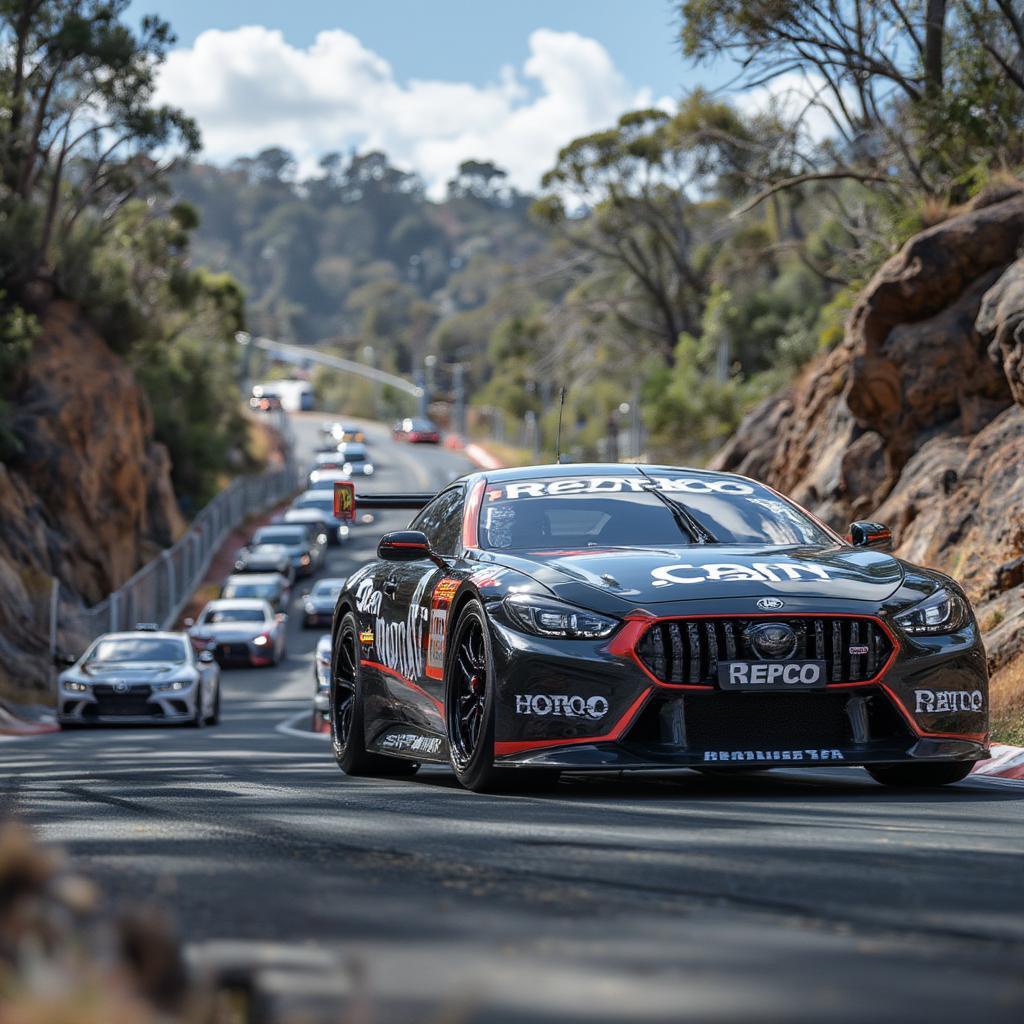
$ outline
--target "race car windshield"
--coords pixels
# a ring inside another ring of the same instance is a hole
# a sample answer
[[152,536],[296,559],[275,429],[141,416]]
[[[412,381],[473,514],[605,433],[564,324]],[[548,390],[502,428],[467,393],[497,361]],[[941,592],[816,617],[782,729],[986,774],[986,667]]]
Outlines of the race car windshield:
[[302,508],[315,508],[322,511],[333,513],[333,496],[329,496],[324,498],[319,498],[311,495],[311,496],[300,498],[297,502],[298,506]]
[[160,662],[181,663],[186,660],[185,646],[180,641],[169,639],[146,638],[112,639],[98,641],[86,660],[92,662]]
[[[646,476],[549,478],[492,484],[486,492],[480,519],[480,543],[483,548],[507,550],[583,549],[591,547],[678,546],[681,542],[771,546],[820,545],[834,543],[834,539],[804,513],[764,487],[749,481],[698,473],[682,474],[650,473]],[[672,504],[684,507],[695,530],[674,512]]]
[[263,622],[265,618],[263,611],[258,608],[251,609],[244,608],[240,609],[219,609],[208,612],[202,620],[204,624],[214,624],[230,622]]
[[256,533],[254,540],[257,545],[270,545],[293,546],[302,542],[304,538],[302,531],[297,530],[261,530]]
[[278,592],[278,587],[272,584],[236,584],[225,586],[222,597],[232,598],[274,599]]
[[335,599],[343,587],[342,582],[323,580],[318,582],[312,587],[311,594],[318,596],[329,596]]

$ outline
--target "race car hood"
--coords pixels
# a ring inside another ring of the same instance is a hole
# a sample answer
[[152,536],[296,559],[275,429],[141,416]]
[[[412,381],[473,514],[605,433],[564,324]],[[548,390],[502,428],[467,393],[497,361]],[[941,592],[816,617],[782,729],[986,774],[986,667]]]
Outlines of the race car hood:
[[173,672],[180,672],[185,668],[185,664],[161,662],[88,662],[82,665],[81,673],[94,681],[109,678],[121,681],[143,681],[153,678],[160,678]]
[[902,565],[895,557],[875,551],[836,545],[825,547],[767,547],[720,545],[696,545],[673,548],[598,548],[569,551],[535,551],[513,560],[503,556],[500,560],[524,571],[568,601],[586,602],[586,590],[593,588],[635,606],[647,607],[679,601],[771,596],[881,602],[897,590],[905,578]]
[[249,640],[256,636],[268,631],[272,628],[270,623],[252,623],[225,622],[221,623],[202,624],[196,627],[195,634],[200,636],[209,637],[224,641],[233,640]]
[[250,570],[268,571],[276,571],[288,561],[288,553],[282,550],[280,554],[271,555],[259,553],[243,553],[238,558],[238,564],[243,565]]

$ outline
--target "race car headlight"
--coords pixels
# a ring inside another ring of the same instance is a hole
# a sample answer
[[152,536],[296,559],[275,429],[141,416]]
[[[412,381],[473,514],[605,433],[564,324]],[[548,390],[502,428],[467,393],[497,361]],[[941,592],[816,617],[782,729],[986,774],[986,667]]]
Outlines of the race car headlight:
[[609,636],[619,624],[618,620],[542,597],[530,595],[512,595],[505,599],[504,606],[512,622],[523,631],[541,636],[574,639],[599,639]]
[[191,681],[186,679],[166,681],[154,684],[153,689],[156,691],[180,691],[185,689],[190,685]]
[[253,644],[257,646],[263,646],[267,645],[270,641],[269,635],[265,634],[261,634],[252,639]]
[[367,462],[364,466],[364,475],[373,475],[374,471],[374,466]]
[[941,588],[927,598],[910,609],[895,616],[895,621],[904,632],[913,635],[943,635],[951,633],[965,626],[970,618],[970,611],[966,601],[951,589]]
[[80,692],[82,693],[89,692],[91,688],[89,684],[75,681],[64,681],[62,685],[65,690],[69,692]]

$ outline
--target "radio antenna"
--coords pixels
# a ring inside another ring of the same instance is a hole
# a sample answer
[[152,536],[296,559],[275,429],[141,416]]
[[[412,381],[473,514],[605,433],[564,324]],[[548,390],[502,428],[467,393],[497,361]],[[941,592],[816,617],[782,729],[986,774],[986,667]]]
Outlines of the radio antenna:
[[566,391],[566,389],[563,385],[560,390],[559,409],[556,438],[556,464],[561,464],[561,443],[562,421]]

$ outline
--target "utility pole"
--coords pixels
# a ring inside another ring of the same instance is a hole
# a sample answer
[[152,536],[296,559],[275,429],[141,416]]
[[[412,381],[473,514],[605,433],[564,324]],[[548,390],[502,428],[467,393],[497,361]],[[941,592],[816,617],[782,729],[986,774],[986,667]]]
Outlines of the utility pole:
[[[380,382],[374,381],[372,387],[373,387],[372,410],[372,418],[376,420],[380,420]],[[362,352],[364,360],[371,368],[375,368],[375,348],[371,345],[367,344],[363,348]]]
[[435,393],[435,370],[437,361],[437,357],[432,354],[428,354],[424,360],[425,371],[424,398],[423,400],[425,413],[429,410],[429,406]]
[[453,412],[454,426],[456,433],[464,436],[466,432],[466,414],[465,401],[464,364],[460,362],[453,365]]
[[235,333],[235,340],[242,348],[242,354],[239,366],[240,385],[247,396],[251,391],[252,354],[251,335],[243,330]]
[[415,382],[420,389],[418,400],[418,415],[424,419],[427,415],[429,398],[426,383],[425,374],[423,370],[416,370]]
[[618,413],[613,410],[609,415],[607,421],[607,441],[606,462],[617,463],[620,457],[619,446],[619,428]]
[[632,455],[639,460],[644,448],[643,423],[641,412],[641,401],[642,387],[640,377],[634,378],[633,398],[631,404],[631,413]]

